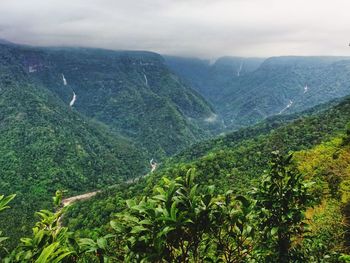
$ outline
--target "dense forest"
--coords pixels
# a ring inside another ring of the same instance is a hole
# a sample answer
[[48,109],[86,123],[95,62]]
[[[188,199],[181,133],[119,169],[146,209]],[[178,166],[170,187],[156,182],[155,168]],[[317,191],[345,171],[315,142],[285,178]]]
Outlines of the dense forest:
[[[268,59],[224,57],[214,62],[165,56],[145,51],[114,51],[84,48],[39,48],[0,42],[0,262],[301,262],[350,262],[350,198],[350,100],[348,96],[349,60],[345,57],[281,57]],[[67,204],[66,199],[85,193],[94,193],[91,198]],[[293,103],[286,107],[293,97]]]
[[[343,224],[343,217],[347,218],[348,212],[345,192],[341,185],[347,181],[346,173],[336,174],[339,169],[349,168],[349,129],[345,135],[323,144],[309,151],[296,153],[296,158],[291,154],[284,156],[277,151],[271,153],[267,170],[261,175],[259,183],[244,195],[236,195],[235,191],[229,190],[219,195],[215,186],[200,183],[195,169],[189,169],[185,175],[174,179],[163,177],[154,188],[151,195],[127,200],[125,210],[114,214],[109,224],[109,233],[95,238],[76,237],[68,228],[62,226],[61,218],[64,212],[59,206],[63,192],[57,192],[53,202],[59,207],[56,213],[43,210],[37,213],[40,219],[35,225],[32,237],[22,238],[20,245],[6,256],[5,262],[193,262],[349,262],[350,258],[347,254],[347,225]],[[0,211],[4,209],[14,196],[0,197]],[[318,161],[322,162],[322,173],[309,168]],[[340,158],[341,162],[334,160]]]
[[166,62],[172,70],[185,79],[211,102],[214,108],[224,120],[226,126],[235,129],[254,124],[270,116],[302,111],[331,99],[337,98],[348,95],[350,77],[349,72],[350,62],[349,57],[315,57],[283,56],[264,59],[254,58],[224,57],[217,60],[212,64],[204,60],[175,57],[166,57]]
[[145,148],[150,153],[151,157],[160,159],[178,152],[191,142],[206,138],[222,126],[220,121],[209,122],[210,118],[215,115],[209,103],[199,94],[183,83],[179,77],[172,73],[164,64],[163,58],[158,54],[147,52],[134,52],[112,51],[97,49],[71,48],[37,48],[0,44],[0,56],[3,69],[2,72],[8,71],[13,79],[21,78],[22,82],[40,86],[55,94],[60,100],[69,105],[74,93],[77,96],[73,106],[75,110],[90,119],[103,123],[112,130],[136,142]]
[[[67,219],[75,230],[82,231],[86,225],[90,230],[99,227],[102,223],[107,224],[112,214],[123,206],[123,200],[142,193],[146,196],[152,192],[152,188],[164,176],[173,175],[173,177],[184,175],[188,169],[195,168],[197,172],[197,178],[205,185],[213,184],[224,193],[229,188],[243,194],[267,167],[270,153],[275,150],[279,150],[284,154],[294,151],[309,149],[336,136],[344,130],[350,117],[350,99],[345,99],[335,106],[333,103],[319,107],[301,114],[271,118],[258,125],[240,130],[218,138],[196,144],[165,162],[160,167],[151,177],[145,178],[135,185],[119,187],[118,189],[110,189],[101,194],[100,198],[76,205],[68,214]],[[92,206],[96,212],[91,214]],[[119,204],[113,209],[115,203]]]
[[43,90],[39,92],[31,86],[9,84],[6,88],[1,90],[0,107],[0,135],[0,156],[1,174],[0,187],[2,194],[16,193],[17,197],[13,203],[13,209],[7,211],[0,219],[0,227],[7,233],[11,232],[11,236],[16,236],[20,233],[29,231],[34,220],[33,211],[46,207],[51,207],[51,197],[58,188],[68,190],[67,194],[72,195],[90,190],[99,189],[106,185],[114,184],[127,178],[133,178],[147,172],[147,162],[143,154],[135,147],[133,143],[120,136],[113,135],[101,125],[90,123],[83,117],[67,108],[63,103],[58,103],[56,98]]
[[[50,257],[65,257],[67,261],[110,262],[130,261],[135,262],[234,262],[348,262],[348,227],[346,223],[348,217],[349,153],[350,129],[347,125],[350,112],[350,99],[346,98],[335,105],[331,104],[295,116],[272,118],[254,127],[244,129],[214,140],[196,145],[165,163],[154,173],[133,184],[123,184],[103,192],[92,199],[61,210],[56,214],[45,211],[39,213],[43,222],[38,222],[33,237],[17,247],[8,257],[10,261],[16,262],[26,255],[33,261],[45,254],[45,249],[52,245],[49,241],[56,231],[68,231],[63,233]],[[44,232],[45,241],[40,250],[34,240],[41,228]],[[58,204],[62,194],[58,191],[55,200]],[[68,228],[60,226],[62,213],[66,213],[62,223]],[[49,223],[53,232],[45,231]]]
[[[18,196],[12,203],[12,209],[5,211],[0,219],[0,227],[11,237],[12,247],[23,233],[29,233],[35,220],[33,212],[43,208],[52,208],[51,197],[57,189],[64,189],[66,197],[90,191],[94,191],[142,176],[149,172],[149,161],[153,158],[159,160],[182,149],[189,143],[209,136],[213,130],[205,119],[214,114],[209,105],[202,97],[183,84],[164,66],[160,55],[148,52],[121,52],[91,49],[61,48],[37,48],[6,43],[1,43],[0,48],[0,163],[1,170],[0,181],[1,194],[8,195],[14,193]],[[76,94],[76,101],[72,102],[73,94]]]

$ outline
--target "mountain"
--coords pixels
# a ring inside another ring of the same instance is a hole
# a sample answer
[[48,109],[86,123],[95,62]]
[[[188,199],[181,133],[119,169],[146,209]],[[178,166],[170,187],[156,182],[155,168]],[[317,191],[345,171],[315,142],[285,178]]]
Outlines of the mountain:
[[0,44],[10,45],[14,45],[15,44],[5,39],[0,38]]
[[[267,120],[262,126],[271,127],[269,132],[253,134],[252,130],[243,129],[229,135],[209,142],[211,148],[192,160],[187,159],[186,155],[180,154],[181,159],[176,158],[148,178],[137,183],[104,192],[89,201],[76,204],[67,213],[66,222],[71,229],[84,236],[98,235],[102,236],[114,229],[124,234],[131,230],[131,237],[127,241],[131,242],[137,230],[142,231],[147,238],[152,232],[140,226],[159,226],[160,220],[148,220],[147,214],[156,217],[162,206],[144,206],[150,200],[161,200],[168,208],[167,212],[159,213],[159,218],[167,218],[166,222],[173,223],[184,220],[182,228],[187,226],[186,217],[182,218],[176,210],[197,202],[191,201],[169,205],[168,200],[174,195],[189,195],[193,201],[193,196],[202,194],[203,200],[200,204],[205,212],[198,217],[201,224],[207,224],[206,220],[201,220],[215,202],[222,207],[225,199],[233,192],[237,199],[250,203],[242,196],[248,196],[262,185],[268,184],[265,174],[276,163],[269,163],[272,150],[280,150],[285,154],[293,152],[293,160],[290,173],[294,172],[304,178],[304,187],[309,186],[307,198],[313,201],[312,206],[307,208],[303,217],[303,227],[307,227],[304,238],[293,247],[302,253],[303,262],[317,262],[321,258],[323,262],[341,262],[346,257],[349,246],[349,225],[350,203],[349,199],[350,167],[350,128],[347,124],[350,116],[350,97],[336,105],[321,111],[310,112],[293,120],[289,119],[283,124],[278,119],[276,127],[272,128],[276,120]],[[194,172],[195,189],[182,188],[176,192],[176,187],[182,180],[187,179],[187,184],[191,183],[188,177],[190,167]],[[258,217],[253,217],[251,223],[253,229],[260,229],[255,224],[260,221]],[[125,218],[134,228],[124,228],[121,222]],[[210,194],[219,194],[213,203],[208,201]],[[239,220],[239,226],[242,230],[249,223]],[[231,209],[232,214],[231,220],[241,214]],[[198,146],[193,146],[188,151],[198,152]],[[133,211],[132,216],[122,216],[126,211]],[[282,202],[278,199],[275,206],[280,208]],[[283,178],[288,185],[294,181]],[[256,206],[258,199],[253,201],[252,208]],[[287,210],[289,219],[292,210]],[[118,236],[117,243],[124,239]],[[224,212],[220,211],[217,216],[222,216]],[[295,210],[301,211],[299,204]],[[140,220],[135,219],[139,212]],[[169,237],[170,242],[177,238]],[[277,176],[284,172],[279,170]],[[112,219],[110,226],[106,225]],[[303,235],[299,231],[297,236]],[[256,127],[257,131],[262,127]],[[128,252],[122,252],[122,256]]]
[[186,81],[195,89],[210,101],[215,103],[215,97],[219,94],[222,87],[233,78],[242,76],[257,69],[261,65],[264,60],[263,58],[254,58],[232,57],[223,57],[219,58],[213,63],[210,62],[212,61],[195,58],[189,58],[170,56],[164,56],[166,65],[168,65],[172,70]]
[[[131,243],[136,244],[150,260],[169,252],[168,248],[150,253],[144,242],[148,237],[173,242],[176,249],[185,242],[176,238],[179,232],[192,243],[192,235],[188,235],[187,228],[200,234],[199,241],[208,241],[203,228],[208,221],[228,216],[228,229],[232,229],[232,220],[239,214],[236,233],[258,232],[261,221],[253,211],[241,217],[245,210],[237,210],[252,198],[251,191],[266,181],[266,173],[271,167],[271,151],[278,151],[284,155],[294,153],[294,158],[286,176],[299,172],[313,184],[301,182],[302,197],[313,197],[313,207],[298,208],[286,214],[287,219],[298,210],[299,223],[310,222],[308,236],[296,236],[298,245],[306,249],[301,252],[314,258],[331,258],[335,263],[348,249],[349,192],[350,128],[346,129],[350,116],[350,97],[337,98],[347,93],[349,62],[348,58],[328,57],[284,57],[267,59],[263,62],[258,59],[222,58],[214,63],[192,59],[178,61],[178,69],[182,64],[191,64],[179,77],[168,69],[173,58],[164,59],[158,54],[147,52],[114,51],[78,48],[39,48],[0,44],[0,193],[6,195],[17,193],[16,199],[10,203],[13,208],[1,213],[0,227],[11,239],[12,245],[33,226],[33,212],[42,208],[52,208],[51,197],[57,189],[64,190],[65,197],[101,189],[91,200],[74,204],[54,214],[41,211],[42,222],[36,225],[33,239],[21,239],[26,245],[20,245],[17,251],[35,251],[17,256],[36,258],[42,246],[50,245],[57,237],[56,248],[75,249],[71,260],[92,260],[108,256],[127,260],[125,245]],[[213,139],[202,140],[223,129],[221,116],[225,119],[226,125],[237,130]],[[170,155],[170,159],[163,159],[156,171],[149,172],[148,163],[152,157],[163,158]],[[209,249],[212,260],[219,250],[220,240],[216,240]],[[77,250],[74,236],[92,237],[97,240],[81,239],[78,243],[83,246]],[[101,236],[111,232],[111,227],[120,233],[112,239]],[[248,248],[255,246],[256,252],[261,252],[251,235]],[[198,79],[185,80],[183,74],[197,75]],[[276,237],[276,229],[269,227],[267,234]],[[206,77],[212,83],[207,86],[199,85]],[[74,233],[68,233],[61,224],[68,226]],[[253,204],[263,201],[258,198],[251,200]],[[128,228],[123,226],[122,220],[129,222]],[[199,93],[207,96],[213,107]],[[260,122],[252,127],[239,127]],[[132,214],[116,214],[125,210]],[[311,189],[306,195],[306,184]],[[135,243],[135,234],[141,243]],[[155,229],[161,224],[162,232]],[[232,194],[239,195],[230,201]],[[224,209],[223,202],[230,203]],[[218,233],[214,229],[211,238]],[[46,237],[52,233],[52,239]]]
[[[85,202],[78,203],[69,208],[65,222],[71,229],[83,236],[103,235],[111,231],[108,221],[116,218],[115,214],[132,209],[136,214],[138,210],[144,217],[147,210],[154,216],[160,207],[151,208],[142,206],[156,192],[155,199],[164,201],[167,206],[167,198],[176,192],[173,187],[177,184],[171,184],[171,180],[187,178],[189,168],[195,170],[195,176],[196,190],[187,191],[191,197],[196,193],[203,193],[204,200],[202,204],[207,210],[213,203],[206,203],[208,195],[207,185],[221,197],[232,191],[240,197],[248,195],[261,184],[262,176],[269,168],[271,152],[278,150],[283,154],[293,153],[293,167],[302,174],[305,179],[312,181],[309,196],[314,198],[313,206],[307,209],[305,222],[308,222],[307,237],[299,244],[301,251],[305,249],[307,254],[304,258],[313,258],[310,262],[317,262],[316,258],[330,258],[326,262],[339,262],[340,256],[346,252],[349,246],[348,225],[343,224],[349,220],[350,209],[349,194],[350,128],[348,124],[350,119],[350,98],[346,97],[314,108],[305,112],[289,115],[271,117],[253,127],[244,128],[224,136],[194,145],[166,162],[156,172],[132,185],[121,185],[116,189],[110,189]],[[141,217],[145,223],[154,226],[160,221],[152,222]],[[169,195],[161,196],[164,188],[169,190]],[[182,219],[174,215],[169,222]],[[119,226],[119,221],[114,221],[112,228]],[[136,223],[135,217],[127,217],[131,222]],[[253,222],[260,220],[254,217]],[[127,228],[117,228],[125,231]],[[184,190],[180,194],[188,193]],[[140,232],[145,229],[140,227]],[[117,217],[120,221],[123,217]]]
[[350,87],[348,83],[350,75],[349,67],[350,61],[348,58],[336,57],[281,57],[267,59],[256,71],[237,80],[232,81],[219,99],[221,107],[221,112],[230,112],[232,115],[226,115],[226,119],[229,125],[248,125],[266,117],[277,114],[300,111],[335,98],[345,96],[350,93]]
[[186,85],[174,74],[169,71],[160,55],[151,52],[115,51],[96,49],[74,48],[41,48],[0,45],[0,51],[5,59],[9,61],[11,66],[15,65],[26,71],[29,81],[42,86],[53,92],[67,104],[74,103],[73,108],[89,118],[102,122],[114,131],[138,143],[150,153],[149,158],[160,158],[176,153],[187,145],[195,141],[206,138],[222,125],[212,108],[199,94]]
[[209,104],[196,92],[184,84],[167,69],[160,55],[148,52],[111,51],[96,49],[72,48],[41,48],[13,45],[3,42],[0,45],[0,181],[1,194],[17,193],[13,209],[7,211],[0,221],[0,228],[12,232],[11,236],[15,237],[29,230],[33,221],[33,212],[45,207],[51,207],[51,198],[58,189],[67,190],[64,196],[68,196],[108,187],[129,179],[145,175],[149,170],[148,165],[150,158],[160,158],[177,152],[192,143],[203,138],[207,138],[220,122],[215,119],[215,114]]
[[[185,67],[181,71],[179,65],[193,67],[193,60],[177,58],[168,58],[168,64],[172,70],[191,83],[198,86],[198,91],[210,101],[215,109],[224,120],[228,129],[235,129],[253,124],[272,115],[299,112],[330,100],[348,95],[350,91],[349,81],[350,75],[350,57],[287,57],[273,57],[265,60],[253,59],[242,60],[240,65],[238,59],[220,58],[213,65],[197,62],[195,68],[202,70],[206,69],[205,73],[196,75]],[[205,80],[203,83],[197,79]],[[174,63],[179,60],[182,63]]]
[[22,68],[20,64],[12,63],[13,56],[7,58],[2,56],[0,60],[0,154],[0,190],[3,195],[13,193],[18,194],[13,204],[13,209],[6,211],[0,219],[0,226],[7,233],[11,232],[11,236],[15,237],[31,228],[34,217],[33,212],[42,208],[51,206],[51,198],[58,189],[67,190],[66,196],[72,195],[113,185],[129,178],[141,176],[148,172],[148,158],[141,149],[137,148],[134,143],[118,134],[111,131],[99,123],[93,122],[69,106],[56,95],[45,87],[29,81],[28,73]]
[[139,196],[150,196],[156,187],[160,185],[163,177],[184,177],[190,168],[195,168],[197,181],[202,185],[214,185],[217,192],[222,194],[229,190],[239,194],[245,194],[259,182],[260,177],[268,167],[269,159],[272,151],[278,150],[284,154],[292,152],[308,151],[336,137],[341,137],[350,119],[350,98],[348,97],[315,107],[305,112],[289,115],[272,117],[252,127],[244,128],[220,137],[195,144],[163,163],[155,173],[133,185],[127,185],[121,186],[117,189],[110,189],[88,201],[75,204],[67,213],[66,222],[72,229],[87,235],[91,229],[98,229],[103,233],[109,229],[106,225],[114,214],[125,208],[125,200]]

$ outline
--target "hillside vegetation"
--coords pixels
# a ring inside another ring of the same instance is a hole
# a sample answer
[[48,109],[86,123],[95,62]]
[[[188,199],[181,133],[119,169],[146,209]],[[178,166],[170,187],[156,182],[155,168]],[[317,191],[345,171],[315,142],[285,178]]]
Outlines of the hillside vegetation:
[[69,106],[75,93],[74,109],[91,119],[100,121],[116,132],[135,141],[147,150],[150,154],[149,158],[162,158],[178,152],[190,143],[210,136],[222,124],[217,120],[213,119],[214,113],[210,105],[197,93],[189,87],[182,83],[178,77],[170,72],[165,65],[161,56],[150,52],[130,52],[75,48],[33,48],[14,45],[0,45],[0,53],[4,68],[2,72],[10,72],[12,78],[16,78],[20,75],[24,82],[31,83],[35,86],[39,85],[51,91]]
[[236,129],[254,124],[261,120],[273,115],[284,114],[302,111],[324,102],[349,95],[350,63],[349,57],[302,57],[284,56],[265,59],[229,58],[221,58],[211,65],[207,62],[199,60],[168,57],[167,62],[170,68],[185,80],[192,84],[206,98],[211,102],[215,109],[224,120],[228,129]]
[[[7,257],[10,262],[20,262],[24,259],[33,261],[47,258],[47,262],[59,262],[64,259],[80,262],[118,262],[122,261],[135,262],[192,262],[214,261],[229,262],[349,262],[348,247],[348,225],[342,223],[348,219],[348,201],[346,191],[343,186],[348,184],[349,152],[350,130],[309,150],[296,152],[294,156],[290,155],[284,157],[277,151],[273,152],[267,168],[254,188],[242,195],[234,195],[232,189],[219,195],[214,185],[208,186],[196,177],[196,170],[190,169],[185,175],[172,179],[165,177],[156,183],[152,195],[126,200],[127,207],[121,212],[114,214],[108,230],[111,234],[92,238],[78,238],[57,223],[62,214],[62,210],[54,214],[48,211],[39,212],[41,219],[33,230],[33,236],[22,240],[22,244]],[[322,161],[321,170],[310,168],[320,160]],[[62,194],[58,192],[55,199],[58,204]],[[5,201],[5,205],[14,196],[9,196]]]
[[101,188],[124,180],[142,175],[148,170],[148,161],[141,151],[135,147],[133,143],[117,134],[113,134],[101,125],[92,123],[61,101],[58,97],[42,87],[34,86],[18,80],[3,80],[0,84],[0,189],[3,194],[17,193],[17,197],[14,202],[13,209],[7,211],[0,219],[0,226],[8,234],[14,237],[20,232],[26,233],[31,227],[31,223],[35,219],[32,212],[51,205],[51,197],[58,188],[67,190],[67,195],[71,195]]
[[[108,222],[114,218],[114,213],[123,211],[125,207],[125,200],[138,196],[137,200],[143,196],[150,196],[159,185],[163,185],[162,178],[185,178],[188,169],[196,169],[196,182],[201,185],[200,189],[209,185],[214,185],[216,194],[224,194],[228,191],[244,195],[259,184],[262,174],[267,170],[272,151],[279,150],[283,155],[294,151],[294,164],[305,178],[316,183],[310,188],[313,198],[318,199],[313,209],[309,208],[306,214],[311,218],[314,238],[320,244],[314,244],[314,257],[323,256],[334,253],[346,252],[347,248],[345,235],[346,231],[343,227],[342,223],[348,216],[342,211],[347,207],[348,197],[347,193],[349,161],[348,157],[349,149],[346,138],[346,128],[350,115],[350,99],[346,98],[338,104],[312,111],[299,115],[272,118],[252,128],[246,128],[217,139],[195,145],[163,164],[160,170],[136,184],[109,190],[86,202],[77,204],[68,210],[66,221],[69,227],[82,235],[95,236],[109,231]],[[334,214],[334,221],[332,228],[328,228],[327,222]]]
[[[349,59],[342,57],[281,57],[268,59],[224,57],[213,63],[201,60],[161,56],[151,52],[115,51],[79,48],[36,48],[0,42],[0,262],[19,262],[217,262],[281,263],[308,262],[350,262],[350,165],[350,97],[341,97],[349,93]],[[92,198],[67,204],[66,198],[85,193]],[[228,133],[212,138],[216,134],[229,129]]]

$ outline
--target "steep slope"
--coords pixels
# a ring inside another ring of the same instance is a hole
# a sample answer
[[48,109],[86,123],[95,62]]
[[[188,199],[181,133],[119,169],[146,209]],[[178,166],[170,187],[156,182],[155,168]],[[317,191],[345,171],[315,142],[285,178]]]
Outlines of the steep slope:
[[20,232],[29,230],[34,219],[33,212],[44,207],[51,205],[51,198],[57,189],[67,190],[66,196],[104,187],[114,184],[126,179],[142,175],[147,171],[147,158],[129,141],[115,134],[98,124],[93,124],[63,102],[56,96],[43,87],[33,85],[27,82],[26,73],[17,68],[17,74],[13,74],[16,69],[12,68],[9,77],[0,67],[0,191],[4,194],[16,193],[17,197],[12,205],[13,209],[6,211],[0,222],[0,227],[13,237]]
[[[244,192],[247,187],[251,186],[258,177],[267,167],[269,157],[271,152],[277,150],[285,154],[291,151],[307,150],[322,142],[332,138],[345,130],[346,126],[350,119],[350,98],[346,98],[338,104],[327,109],[313,112],[312,111],[293,120],[274,118],[269,119],[254,128],[245,128],[222,137],[195,145],[176,156],[164,167],[167,167],[176,173],[182,173],[190,167],[196,167],[200,176],[200,180],[217,185],[221,191],[225,191],[225,185],[230,184],[231,189],[233,188],[240,192]],[[210,145],[204,147],[205,144]],[[165,170],[165,173],[170,173]]]
[[[230,83],[218,99],[220,106],[228,125],[248,125],[272,115],[279,114],[284,114],[303,110],[335,98],[344,96],[350,94],[350,87],[348,83],[350,76],[350,60],[345,58],[331,57],[281,57],[277,58],[271,58],[267,60],[254,72]],[[230,115],[223,113],[228,112]]]
[[[214,64],[210,66],[203,61],[194,63],[193,60],[183,59],[168,59],[168,65],[182,77],[190,82],[209,100],[224,120],[229,129],[233,129],[254,124],[258,121],[273,115],[285,114],[302,111],[321,103],[350,94],[350,61],[349,57],[273,57],[264,61],[257,59],[238,59],[221,58]],[[196,74],[200,71],[206,73]]]
[[[309,187],[307,198],[309,200],[313,199],[313,203],[306,211],[306,217],[303,222],[307,228],[307,235],[299,241],[300,249],[306,251],[307,255],[303,258],[302,262],[342,262],[339,255],[348,254],[349,244],[349,226],[350,204],[349,194],[350,172],[350,128],[345,133],[340,131],[327,138],[326,137],[312,146],[308,145],[307,149],[294,152],[292,166],[301,172],[302,176]],[[160,206],[142,206],[142,202],[139,206],[133,206],[133,200],[144,202],[151,196],[156,194],[156,200],[165,200],[175,192],[172,188],[170,194],[163,196],[160,190],[171,180],[167,179],[161,180],[160,176],[155,176],[159,178],[151,178],[131,187],[119,188],[117,195],[112,192],[107,192],[86,203],[81,203],[71,209],[68,220],[70,227],[81,229],[102,226],[102,233],[112,231],[103,225],[113,218],[117,219],[111,228],[115,228],[123,217],[116,217],[115,212],[132,207],[134,211],[140,211],[142,223],[157,225],[159,221],[145,220],[145,211],[153,211],[160,208]],[[248,174],[254,172],[253,178],[260,182],[251,182],[243,183],[244,173],[240,178],[237,170],[232,168],[239,160],[223,154],[216,159],[209,155],[204,159],[199,160],[185,167],[177,166],[160,174],[166,177],[180,177],[185,178],[186,172],[189,167],[197,167],[197,186],[196,191],[207,193],[207,184],[214,185],[217,192],[222,193],[229,189],[247,196],[251,196],[252,185],[261,187],[261,177],[264,168],[268,166],[265,162],[254,170],[255,162],[267,157],[262,156],[263,152],[257,152],[254,156],[242,155],[241,158],[247,159],[245,169]],[[259,217],[254,217],[253,224],[259,222]],[[125,219],[135,222],[134,217],[130,216]],[[84,231],[84,235],[90,235],[92,230]],[[176,221],[178,217],[173,216],[170,222]],[[193,196],[195,191],[181,192],[181,194],[190,192]],[[342,119],[341,115],[337,115],[338,122]],[[278,199],[277,205],[285,204]],[[164,217],[171,213],[165,213],[159,214]],[[293,180],[285,179],[285,183],[289,183]],[[312,123],[308,130],[313,132]],[[328,117],[335,116],[333,111]],[[140,227],[141,231],[149,232]],[[302,209],[297,205],[296,210]],[[288,144],[293,140],[286,140]],[[84,213],[90,215],[85,218]],[[125,200],[128,205],[125,209]]]
[[190,143],[209,136],[221,123],[215,119],[215,115],[208,103],[198,94],[180,81],[177,76],[171,73],[164,64],[162,57],[157,54],[149,52],[122,52],[94,49],[70,48],[33,48],[17,46],[16,47],[2,46],[2,49],[6,49],[7,55],[22,66],[30,76],[30,80],[47,88],[54,92],[67,104],[71,104],[76,110],[93,119],[103,122],[117,132],[136,141],[146,148],[151,154],[150,158],[159,158],[176,153]]
[[207,98],[210,102],[216,103],[216,97],[220,94],[223,87],[231,80],[244,75],[255,70],[263,63],[264,59],[260,58],[226,57],[222,57],[218,59],[213,63],[208,60],[203,60],[195,58],[187,58],[171,56],[164,56],[166,64],[177,74],[180,76],[201,94]]
[[267,167],[271,151],[279,150],[283,153],[294,151],[308,150],[323,142],[332,138],[343,132],[350,118],[350,98],[346,98],[335,105],[331,104],[321,106],[302,114],[289,116],[280,116],[268,119],[262,123],[252,128],[245,128],[222,137],[194,145],[163,164],[154,174],[134,185],[121,187],[102,193],[93,199],[85,203],[76,204],[67,215],[67,223],[74,229],[89,229],[97,227],[102,224],[106,224],[114,212],[119,211],[125,206],[124,200],[135,196],[151,194],[154,186],[158,184],[163,176],[184,176],[189,168],[196,168],[197,180],[203,185],[215,185],[218,192],[223,193],[230,189],[234,189],[238,193],[245,194],[255,183]]

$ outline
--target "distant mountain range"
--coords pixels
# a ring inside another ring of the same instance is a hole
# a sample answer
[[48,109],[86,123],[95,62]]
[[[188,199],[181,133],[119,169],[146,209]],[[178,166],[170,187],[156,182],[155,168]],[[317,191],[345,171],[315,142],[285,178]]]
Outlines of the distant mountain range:
[[152,157],[160,158],[175,153],[189,143],[211,135],[211,126],[217,130],[217,125],[213,125],[213,116],[216,116],[211,107],[199,94],[181,82],[179,78],[168,70],[161,56],[150,52],[122,52],[93,49],[69,48],[35,48],[7,45],[0,45],[0,51],[3,59],[7,61],[9,66],[19,67],[26,80],[36,85],[40,85],[51,91],[69,106],[75,93],[74,109],[88,117],[104,123],[115,131],[138,142],[150,152]]
[[[50,206],[51,197],[57,189],[67,190],[66,196],[104,188],[126,180],[144,175],[149,171],[149,160],[153,158],[162,161],[184,150],[194,143],[202,141],[220,133],[251,125],[270,116],[299,112],[329,100],[350,94],[350,59],[345,57],[283,57],[266,59],[254,58],[222,57],[214,63],[205,60],[165,56],[150,52],[130,51],[116,51],[81,48],[44,48],[23,46],[0,40],[0,194],[17,194],[13,209],[6,212],[0,223],[0,230],[6,225],[14,235],[30,229],[34,210]],[[187,151],[189,160],[206,147],[207,141]]]
[[166,64],[212,103],[215,109],[224,120],[226,125],[229,130],[253,124],[267,117],[278,114],[284,114],[301,111],[321,103],[350,94],[350,57],[275,57],[266,59],[229,57],[221,58],[212,64],[204,60],[174,57],[166,57]]

